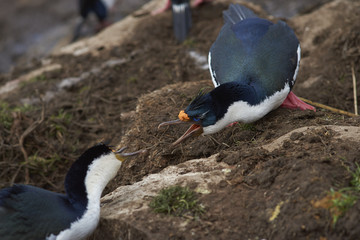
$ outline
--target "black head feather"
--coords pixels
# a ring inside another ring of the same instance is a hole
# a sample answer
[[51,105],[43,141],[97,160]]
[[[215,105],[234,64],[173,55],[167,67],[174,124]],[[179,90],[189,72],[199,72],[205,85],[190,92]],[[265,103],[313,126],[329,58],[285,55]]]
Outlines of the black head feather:
[[213,107],[212,99],[210,93],[211,92],[208,92],[203,89],[201,89],[197,95],[188,106],[185,110],[185,112],[189,117],[192,120],[203,126],[206,126],[214,124],[216,122],[216,118],[214,114]]
[[207,96],[210,91],[207,91],[207,88],[201,88],[198,93],[193,99],[187,108],[187,110],[196,110],[202,107],[203,105],[207,100]]

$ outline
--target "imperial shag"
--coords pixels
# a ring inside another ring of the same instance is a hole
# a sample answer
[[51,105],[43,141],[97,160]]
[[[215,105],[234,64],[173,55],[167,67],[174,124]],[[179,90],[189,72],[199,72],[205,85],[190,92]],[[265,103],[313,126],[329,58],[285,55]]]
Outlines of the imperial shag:
[[128,156],[137,154],[144,151],[129,153],[123,153],[124,147],[116,152],[103,144],[98,144],[84,152],[73,164],[66,175],[65,184],[66,194],[55,193],[44,189],[28,185],[22,185],[18,184],[0,191],[0,235],[2,240],[58,240],[83,239],[94,231],[99,221],[100,213],[100,199],[102,191],[110,180],[114,178],[124,159]]
[[243,6],[231,4],[228,10],[223,13],[225,23],[210,50],[208,58],[210,72],[215,89],[207,93],[200,93],[189,105],[186,109],[181,111],[177,120],[162,123],[158,127],[185,122],[194,123],[174,144],[176,144],[193,135],[210,134],[217,132],[234,122],[250,123],[258,120],[281,105],[285,107],[315,110],[315,108],[299,100],[291,90],[295,82],[299,68],[301,48],[299,42],[292,29],[284,21],[279,21],[275,24],[267,20],[259,18],[250,10]]

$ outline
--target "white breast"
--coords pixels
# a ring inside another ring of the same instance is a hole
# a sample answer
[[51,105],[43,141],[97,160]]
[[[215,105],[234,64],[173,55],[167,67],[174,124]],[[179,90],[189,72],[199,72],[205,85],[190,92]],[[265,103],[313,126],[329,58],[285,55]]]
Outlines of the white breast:
[[284,88],[280,91],[275,93],[271,96],[267,98],[261,103],[257,105],[253,106],[249,105],[247,102],[241,101],[236,102],[229,106],[228,110],[222,119],[218,120],[216,124],[208,126],[203,128],[203,135],[212,134],[217,132],[224,128],[228,125],[234,122],[250,123],[258,120],[263,117],[268,113],[273,110],[279,107],[283,102],[287,96],[290,91],[289,84],[286,84]]

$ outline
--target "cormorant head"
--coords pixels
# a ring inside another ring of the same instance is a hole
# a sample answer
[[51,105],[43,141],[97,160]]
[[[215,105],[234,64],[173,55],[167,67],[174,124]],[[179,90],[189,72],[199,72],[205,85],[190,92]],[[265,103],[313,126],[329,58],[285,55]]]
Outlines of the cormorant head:
[[199,93],[192,101],[185,110],[181,110],[178,116],[179,119],[162,123],[158,126],[159,128],[163,126],[184,123],[193,123],[189,128],[178,140],[173,143],[173,145],[177,145],[186,139],[192,136],[198,136],[202,134],[208,134],[208,127],[215,124],[217,120],[214,109],[212,98],[210,93],[206,93],[201,90]]

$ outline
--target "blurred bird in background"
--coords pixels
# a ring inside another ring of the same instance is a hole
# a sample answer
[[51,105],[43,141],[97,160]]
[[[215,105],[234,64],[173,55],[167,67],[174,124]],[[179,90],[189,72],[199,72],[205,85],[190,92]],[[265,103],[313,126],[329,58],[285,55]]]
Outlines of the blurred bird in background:
[[83,27],[90,13],[94,13],[96,16],[98,21],[98,25],[94,31],[98,32],[104,29],[112,23],[108,20],[108,16],[109,10],[114,4],[115,0],[79,0],[78,3],[79,9],[79,13],[81,17],[81,21],[77,25],[75,29],[73,37],[72,42],[77,40],[80,36],[82,27]]
[[[186,38],[190,29],[191,29],[192,23],[190,5],[190,1],[188,0],[167,0],[166,4],[163,7],[152,12],[153,15],[159,14],[165,11],[171,7],[172,11],[173,23],[174,34],[176,39],[179,43],[183,42]],[[192,5],[193,7],[197,7],[203,3],[212,0],[196,0]]]

